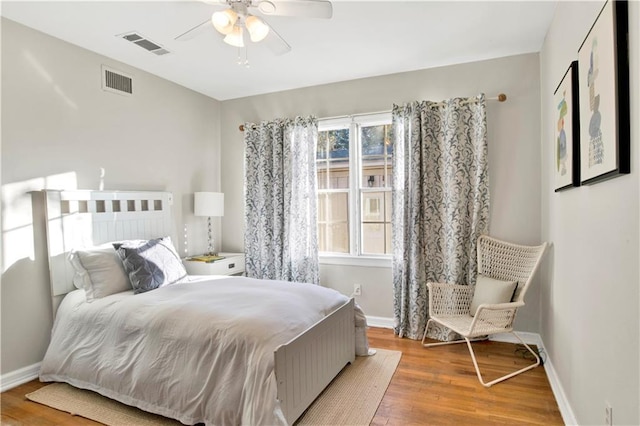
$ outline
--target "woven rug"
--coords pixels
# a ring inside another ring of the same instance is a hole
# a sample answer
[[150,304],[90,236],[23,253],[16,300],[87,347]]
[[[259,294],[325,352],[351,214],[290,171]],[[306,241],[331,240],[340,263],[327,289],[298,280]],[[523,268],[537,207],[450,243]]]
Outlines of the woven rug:
[[[296,423],[296,425],[347,425],[352,426],[369,424],[373,418],[401,358],[401,352],[377,349],[377,353],[370,357],[356,357],[356,361],[344,369],[323,392]],[[111,426],[131,426],[182,425],[177,421],[145,412],[136,408],[125,405],[90,391],[75,388],[65,383],[53,383],[26,395],[29,400],[63,411],[87,418]]]

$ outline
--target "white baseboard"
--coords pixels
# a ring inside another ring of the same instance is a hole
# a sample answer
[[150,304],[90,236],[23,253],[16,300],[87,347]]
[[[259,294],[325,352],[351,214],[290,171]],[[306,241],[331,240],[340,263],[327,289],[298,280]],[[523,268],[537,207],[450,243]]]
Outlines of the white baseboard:
[[393,329],[394,327],[394,322],[393,318],[384,317],[370,316],[366,316],[368,326],[375,327]]
[[560,383],[559,379],[551,361],[547,355],[544,367],[554,395],[558,404],[565,425],[579,425],[576,418]]
[[0,392],[5,392],[5,391],[13,388],[37,378],[40,370],[41,363],[37,363],[30,366],[24,367],[20,369],[10,372],[0,376]]
[[[536,333],[526,332],[517,332],[520,337],[526,343],[535,345],[539,347],[544,347],[540,335]],[[521,343],[516,337],[509,333],[501,333],[503,334],[491,335],[489,340],[501,342],[514,343],[518,344]]]
[[[537,346],[540,351],[544,353],[544,362],[543,366],[551,387],[565,425],[576,425],[578,424],[556,372],[540,335],[536,333],[524,332],[517,332],[526,344],[533,344]],[[520,343],[512,334],[501,334],[499,335],[491,336],[490,340],[514,343]]]

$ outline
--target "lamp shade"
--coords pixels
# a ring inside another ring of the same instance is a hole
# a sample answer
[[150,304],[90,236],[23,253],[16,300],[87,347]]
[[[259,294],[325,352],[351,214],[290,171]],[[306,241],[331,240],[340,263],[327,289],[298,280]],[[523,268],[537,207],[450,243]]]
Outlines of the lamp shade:
[[262,41],[268,34],[270,29],[262,20],[255,16],[251,15],[245,19],[245,25],[250,35],[251,41],[256,42]]
[[217,216],[219,217],[224,216],[224,193],[212,192],[194,192],[194,212],[195,216]]
[[223,41],[228,44],[232,46],[239,47],[244,47],[243,34],[243,28],[238,25],[234,25],[232,30],[229,34],[224,37]]
[[216,30],[223,34],[228,34],[232,32],[235,24],[238,19],[237,13],[231,9],[226,10],[213,13],[211,20]]

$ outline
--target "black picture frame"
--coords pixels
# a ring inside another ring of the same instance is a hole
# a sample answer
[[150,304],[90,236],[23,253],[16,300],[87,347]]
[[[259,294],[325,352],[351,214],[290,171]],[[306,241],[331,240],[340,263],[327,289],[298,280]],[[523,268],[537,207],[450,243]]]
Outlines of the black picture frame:
[[561,191],[580,186],[580,136],[578,82],[578,61],[572,61],[554,92],[554,103],[557,120],[554,121],[554,145],[555,192]]
[[628,23],[628,1],[607,0],[578,50],[579,84],[580,160],[581,185],[589,185],[630,173],[630,117],[629,84]]

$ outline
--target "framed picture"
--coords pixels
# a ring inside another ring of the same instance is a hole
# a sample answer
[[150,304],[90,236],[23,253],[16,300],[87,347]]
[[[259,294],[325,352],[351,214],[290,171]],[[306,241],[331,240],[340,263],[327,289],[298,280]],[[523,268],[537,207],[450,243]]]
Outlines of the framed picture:
[[608,0],[600,12],[578,51],[579,73],[579,88],[580,164],[582,184],[591,184],[630,172],[629,62],[627,37],[628,33],[628,5],[626,1],[616,1]]
[[578,61],[574,61],[568,68],[554,93],[555,117],[554,123],[555,183],[556,192],[576,186],[580,186],[580,133],[578,107]]

